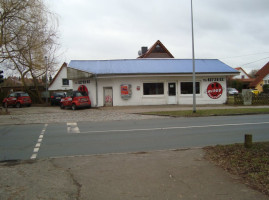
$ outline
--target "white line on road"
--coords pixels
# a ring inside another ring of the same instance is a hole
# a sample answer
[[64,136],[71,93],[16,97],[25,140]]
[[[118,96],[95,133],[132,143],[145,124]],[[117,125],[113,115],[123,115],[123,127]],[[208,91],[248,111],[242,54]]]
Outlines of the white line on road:
[[99,133],[116,132],[129,132],[142,131],[146,131],[163,130],[181,129],[202,128],[215,127],[235,126],[252,125],[258,125],[265,124],[269,124],[269,122],[258,122],[256,123],[246,123],[230,124],[226,124],[208,125],[193,126],[177,127],[169,127],[157,128],[139,129],[131,129],[107,130],[98,130],[94,131],[80,132],[81,133]]
[[80,133],[80,129],[78,127],[76,122],[74,123],[67,123],[67,132],[70,133]]
[[37,142],[34,148],[32,156],[31,155],[30,159],[36,159],[37,157],[37,155],[39,151],[41,145],[44,135],[45,132],[48,125],[49,124],[45,124],[44,127],[41,132]]

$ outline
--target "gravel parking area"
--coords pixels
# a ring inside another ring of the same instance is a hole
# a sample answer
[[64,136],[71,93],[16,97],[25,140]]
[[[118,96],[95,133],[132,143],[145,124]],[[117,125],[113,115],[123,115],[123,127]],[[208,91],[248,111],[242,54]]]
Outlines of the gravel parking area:
[[[74,111],[70,109],[66,109],[62,110],[57,106],[37,106],[18,108],[8,108],[10,115],[0,115],[0,125],[9,124],[22,124],[45,123],[55,123],[68,122],[91,121],[100,121],[123,120],[138,120],[158,118],[164,118],[164,116],[158,116],[144,115],[138,114],[143,112],[160,111],[190,110],[192,110],[192,105],[160,105],[158,106],[133,106],[111,107],[105,107],[86,109],[82,109]],[[255,107],[256,108],[268,108],[269,106],[238,106],[216,105],[199,105],[196,109],[226,109]]]
[[0,125],[11,124],[23,124],[46,123],[55,123],[68,122],[91,121],[99,121],[122,120],[139,120],[155,118],[162,118],[157,116],[149,116],[125,112],[129,109],[111,109],[101,108],[83,109],[74,111],[70,109],[65,109],[63,110],[58,107],[24,107],[22,108],[7,108],[10,113],[9,115],[0,115]]

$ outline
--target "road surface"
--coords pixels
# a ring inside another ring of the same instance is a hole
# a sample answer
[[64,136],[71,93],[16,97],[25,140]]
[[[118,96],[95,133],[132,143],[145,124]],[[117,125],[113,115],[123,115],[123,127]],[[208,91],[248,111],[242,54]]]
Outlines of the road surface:
[[253,141],[269,141],[269,136],[268,132],[269,126],[269,115],[245,115],[243,116],[205,117],[189,118],[171,118],[140,120],[109,121],[101,122],[77,122],[63,123],[36,124],[24,125],[10,125],[0,126],[0,160],[34,159],[41,158],[69,156],[97,154],[134,152],[197,147],[202,147],[210,145],[240,143],[244,141],[244,134],[253,134]]

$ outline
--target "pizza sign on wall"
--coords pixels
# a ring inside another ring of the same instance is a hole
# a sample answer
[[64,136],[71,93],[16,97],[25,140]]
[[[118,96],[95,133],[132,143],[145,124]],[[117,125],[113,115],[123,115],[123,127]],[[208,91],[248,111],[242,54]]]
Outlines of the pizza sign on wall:
[[217,99],[222,95],[223,91],[221,84],[217,82],[213,82],[209,84],[207,88],[207,93],[209,97],[213,99]]

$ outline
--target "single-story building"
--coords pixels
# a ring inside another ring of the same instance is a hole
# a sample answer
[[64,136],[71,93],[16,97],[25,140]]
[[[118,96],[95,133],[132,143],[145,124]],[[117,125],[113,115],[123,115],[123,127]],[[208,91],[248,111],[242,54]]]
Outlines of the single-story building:
[[[85,85],[88,89],[90,98],[92,102],[92,106],[98,107],[103,106],[118,106],[141,105],[155,105],[178,104],[192,104],[193,93],[192,72],[193,70],[192,59],[125,59],[121,60],[72,60],[67,67],[67,78],[73,81],[73,90],[75,90],[81,85]],[[224,104],[227,99],[227,94],[226,77],[233,75],[239,75],[238,71],[216,59],[195,59],[196,71],[196,100],[197,104]]]

